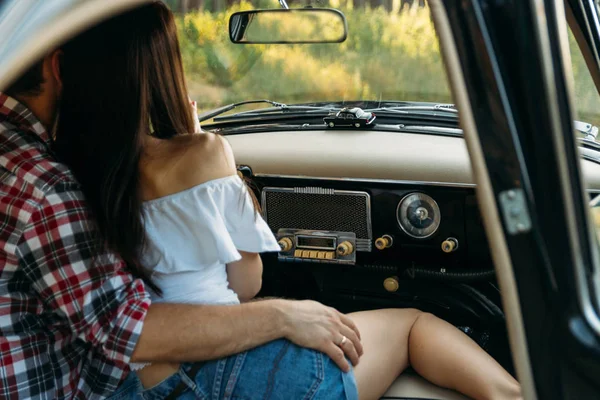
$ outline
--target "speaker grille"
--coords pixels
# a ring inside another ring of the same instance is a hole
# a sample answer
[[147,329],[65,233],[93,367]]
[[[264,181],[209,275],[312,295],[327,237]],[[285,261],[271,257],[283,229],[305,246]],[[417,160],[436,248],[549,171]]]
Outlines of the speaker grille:
[[364,244],[369,243],[369,249],[372,237],[370,215],[370,198],[367,192],[340,191],[320,188],[285,188],[265,187],[262,193],[262,205],[264,216],[271,229],[275,232],[282,228],[353,232]]

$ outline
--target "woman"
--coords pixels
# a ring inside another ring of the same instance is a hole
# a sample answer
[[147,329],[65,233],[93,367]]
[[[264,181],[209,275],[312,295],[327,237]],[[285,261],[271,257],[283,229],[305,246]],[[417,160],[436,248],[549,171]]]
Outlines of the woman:
[[[63,98],[56,133],[56,152],[71,168],[80,183],[97,220],[100,238],[104,245],[121,254],[134,274],[141,276],[154,291],[153,301],[227,304],[251,299],[260,289],[262,268],[259,252],[279,250],[274,237],[254,208],[252,198],[236,173],[232,151],[225,140],[210,133],[194,134],[193,112],[189,105],[173,15],[162,3],[157,2],[119,16],[81,35],[63,47]],[[349,314],[360,330],[364,354],[353,372],[355,382],[331,363],[327,364],[323,383],[313,398],[354,398],[357,389],[361,399],[378,399],[401,372],[409,366],[434,383],[457,390],[475,399],[520,399],[520,386],[506,371],[464,334],[440,319],[420,311],[390,309]],[[143,385],[145,398],[165,396],[164,386],[178,369],[177,364],[157,363],[132,367]],[[203,391],[211,391],[215,381],[204,376],[217,364],[206,363],[196,381]],[[248,351],[245,363],[261,369],[259,349]],[[291,382],[284,393],[274,393],[286,398],[299,398],[298,388]],[[243,376],[236,387],[228,387],[236,398],[244,391]],[[294,346],[282,339],[281,346]]]

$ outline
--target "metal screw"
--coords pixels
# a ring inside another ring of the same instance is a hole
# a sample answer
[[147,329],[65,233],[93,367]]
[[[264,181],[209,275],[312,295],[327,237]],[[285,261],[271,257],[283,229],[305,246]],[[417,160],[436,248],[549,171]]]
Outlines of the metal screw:
[[446,269],[445,268],[441,268],[440,271],[442,273],[446,273]]
[[513,200],[515,199],[516,195],[515,191],[513,190],[509,190],[511,191],[508,191],[507,195],[508,199]]
[[518,223],[516,226],[517,231],[519,232],[523,232],[527,229],[525,227],[522,223]]

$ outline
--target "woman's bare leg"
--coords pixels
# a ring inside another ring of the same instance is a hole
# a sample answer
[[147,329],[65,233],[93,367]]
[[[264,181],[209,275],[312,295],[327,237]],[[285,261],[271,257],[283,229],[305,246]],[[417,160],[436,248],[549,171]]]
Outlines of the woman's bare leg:
[[410,365],[424,378],[437,385],[455,390],[477,400],[500,400],[521,399],[519,384],[490,356],[466,335],[451,325],[435,316],[412,309],[384,309],[348,314],[357,325],[361,334],[364,354],[355,369],[357,384],[361,400],[379,399],[402,371]]

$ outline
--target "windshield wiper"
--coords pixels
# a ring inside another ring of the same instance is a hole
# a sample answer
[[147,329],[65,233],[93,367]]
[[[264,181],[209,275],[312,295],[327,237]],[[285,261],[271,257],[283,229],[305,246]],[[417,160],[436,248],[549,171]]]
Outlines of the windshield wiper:
[[[269,100],[250,100],[224,106],[205,113],[199,116],[200,122],[213,118],[213,122],[217,124],[235,124],[244,123],[248,124],[281,122],[285,121],[289,122],[302,120],[317,124],[317,120],[339,111],[345,107],[351,107],[355,102],[330,102],[289,105]],[[436,123],[457,125],[458,117],[458,112],[453,104],[436,104],[399,102],[395,104],[391,102],[385,102],[383,106],[369,108],[365,106],[364,111],[374,113],[379,117],[386,119],[401,119],[411,123],[419,121],[419,124]],[[218,116],[241,105],[265,103],[275,106],[244,111],[222,116]],[[213,123],[210,127],[216,127]]]
[[458,111],[453,104],[437,104],[433,105],[409,105],[386,107],[382,107],[367,109],[363,110],[366,112],[387,112],[403,114],[414,114],[415,111],[419,111],[430,112],[434,115],[439,112],[458,116]]
[[[290,113],[291,117],[295,111],[300,111],[304,114],[316,111],[322,113],[337,109],[336,108],[319,106],[301,105],[286,105],[286,104],[264,99],[252,100],[234,103],[198,115],[199,123],[215,117],[215,121],[229,121],[239,119],[245,119],[249,117],[263,116],[269,114],[276,113]],[[216,117],[239,106],[250,104],[260,104],[262,103],[270,104],[275,107],[271,107],[244,111],[218,118]]]
[[260,103],[270,104],[279,109],[284,109],[288,107],[286,104],[273,101],[265,99],[261,99],[257,100],[251,100],[233,103],[228,105],[223,106],[213,110],[198,115],[199,122],[202,122],[208,120],[242,105],[253,104],[262,104]]

